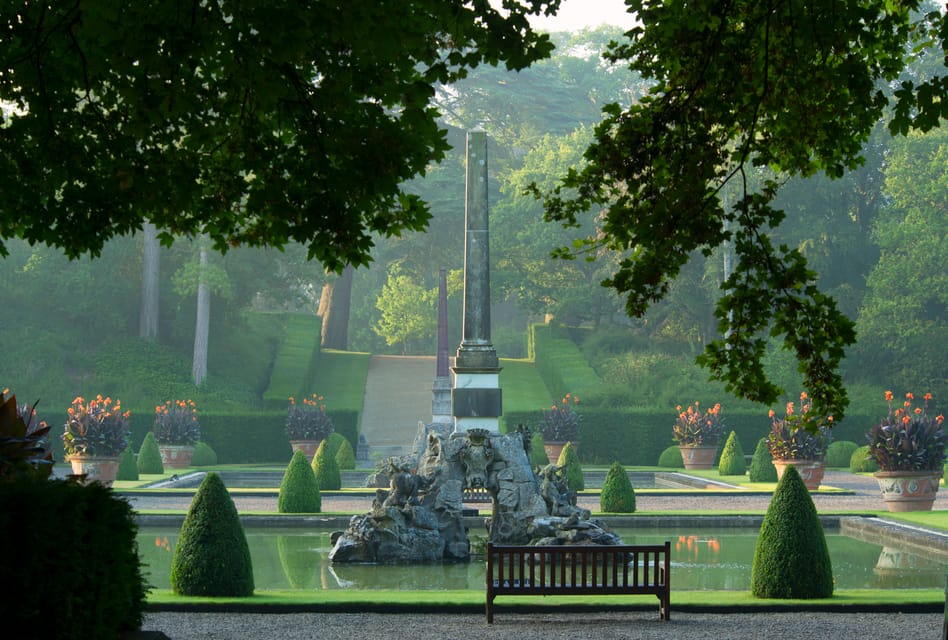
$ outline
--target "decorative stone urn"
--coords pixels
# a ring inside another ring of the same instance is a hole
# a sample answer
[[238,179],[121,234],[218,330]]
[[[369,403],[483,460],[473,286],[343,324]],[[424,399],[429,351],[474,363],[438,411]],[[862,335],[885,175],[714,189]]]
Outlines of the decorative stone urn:
[[932,510],[943,472],[926,470],[914,471],[898,471],[878,471],[873,474],[877,480],[888,510],[892,512],[921,511]]
[[120,461],[119,457],[108,457],[92,456],[81,454],[66,455],[66,460],[70,462],[74,476],[82,478],[85,483],[92,482],[98,482],[107,487],[111,487],[116,478]]
[[718,449],[716,445],[712,446],[708,445],[679,445],[679,449],[681,453],[684,465],[686,470],[707,470],[712,469]]
[[322,439],[307,439],[305,440],[291,440],[290,442],[292,449],[294,452],[298,450],[303,452],[311,464],[322,441]]
[[[544,441],[544,449],[550,464],[557,464],[558,460],[563,449],[567,443],[567,441],[554,441],[548,442]],[[579,444],[579,440],[574,441],[569,441],[572,445],[573,450],[578,454]]]
[[777,472],[778,481],[782,478],[786,467],[789,466],[795,466],[808,491],[814,491],[818,490],[824,476],[825,466],[823,460],[793,459],[772,459]]
[[165,445],[159,444],[159,450],[163,466],[166,468],[173,468],[177,469],[190,467],[195,446],[186,445]]

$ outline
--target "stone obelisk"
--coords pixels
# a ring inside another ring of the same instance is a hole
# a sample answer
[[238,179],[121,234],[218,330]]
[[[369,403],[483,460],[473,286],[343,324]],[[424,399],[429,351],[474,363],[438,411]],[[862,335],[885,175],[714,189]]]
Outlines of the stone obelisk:
[[432,422],[441,425],[449,425],[453,423],[453,418],[451,404],[451,391],[452,387],[449,366],[448,330],[447,295],[447,271],[443,267],[439,272],[438,324],[436,364],[436,375],[432,390]]
[[499,418],[502,414],[502,398],[499,383],[499,360],[490,338],[490,301],[487,142],[486,131],[475,129],[467,134],[464,278],[464,306],[462,340],[457,352],[454,373],[454,387],[452,391],[452,409],[456,432],[464,432],[473,427],[499,433]]

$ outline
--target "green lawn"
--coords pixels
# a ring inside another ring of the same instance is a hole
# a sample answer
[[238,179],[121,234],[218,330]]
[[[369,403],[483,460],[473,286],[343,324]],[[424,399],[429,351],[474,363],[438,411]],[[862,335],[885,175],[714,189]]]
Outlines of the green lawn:
[[503,402],[505,411],[538,411],[550,404],[551,396],[533,361],[521,359],[501,359],[500,385],[503,390]]
[[[431,606],[434,602],[431,591],[381,590],[291,590],[259,591],[249,598],[206,598],[179,596],[168,590],[153,590],[148,597],[149,606],[160,609],[164,606],[200,608],[210,606],[236,609],[296,606],[316,611],[320,609],[358,611],[377,609],[411,611],[419,606]],[[941,610],[945,602],[944,591],[936,589],[875,590],[839,591],[832,598],[809,600],[778,600],[753,598],[749,591],[676,591],[672,588],[671,612],[691,607],[727,611],[763,609],[807,609],[893,607],[930,607]],[[496,600],[498,606],[566,605],[595,608],[618,605],[657,609],[657,600],[652,596],[578,597],[574,596],[538,597],[525,596],[501,597]],[[485,595],[481,590],[438,590],[436,604],[446,610],[458,608],[483,611]]]

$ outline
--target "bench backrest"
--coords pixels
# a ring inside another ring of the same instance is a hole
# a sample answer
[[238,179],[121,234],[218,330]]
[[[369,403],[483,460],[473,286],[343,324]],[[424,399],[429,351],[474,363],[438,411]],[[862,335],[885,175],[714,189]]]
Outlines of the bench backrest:
[[663,545],[595,545],[521,546],[488,544],[486,577],[488,590],[494,594],[531,592],[540,593],[661,593],[667,591],[670,568],[670,542],[666,541]]

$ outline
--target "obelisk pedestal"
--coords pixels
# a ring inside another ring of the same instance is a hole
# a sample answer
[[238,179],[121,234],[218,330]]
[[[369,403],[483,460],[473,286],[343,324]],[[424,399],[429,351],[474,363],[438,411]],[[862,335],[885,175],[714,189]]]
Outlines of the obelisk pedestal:
[[467,135],[464,285],[464,306],[462,342],[458,349],[454,368],[454,387],[452,391],[452,411],[455,423],[455,432],[464,432],[474,427],[495,433],[499,432],[499,418],[502,414],[502,398],[499,383],[499,360],[490,338],[490,290],[487,158],[487,138],[484,130],[472,130]]

